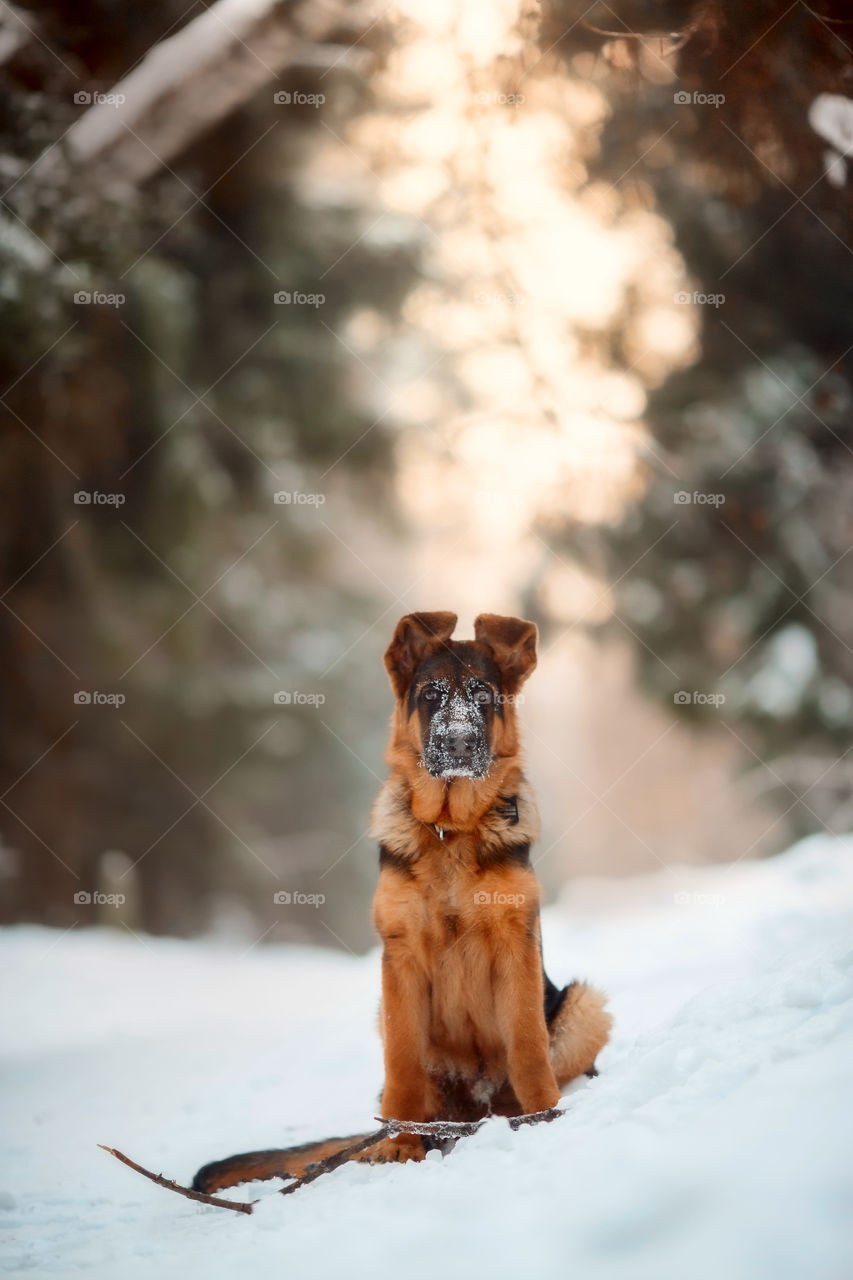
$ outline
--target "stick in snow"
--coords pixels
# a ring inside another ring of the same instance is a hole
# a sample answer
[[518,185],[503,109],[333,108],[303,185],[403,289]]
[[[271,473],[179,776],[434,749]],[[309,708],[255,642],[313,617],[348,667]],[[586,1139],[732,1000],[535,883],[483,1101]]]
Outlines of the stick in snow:
[[[381,1128],[348,1147],[333,1155],[314,1163],[303,1176],[290,1182],[280,1190],[280,1194],[288,1195],[339,1167],[356,1155],[388,1137],[404,1133],[413,1133],[454,1141],[460,1138],[473,1135],[487,1122],[485,1118],[475,1122],[457,1122],[449,1121],[417,1122],[392,1119],[381,1121],[381,1117],[374,1117],[381,1122]],[[508,1122],[513,1131],[524,1125],[551,1121],[564,1114],[560,1109],[555,1109],[508,1118]]]
[[252,1205],[257,1202],[244,1202],[230,1201],[186,1188],[158,1174],[152,1172],[139,1165],[119,1151],[103,1144],[98,1144],[98,1146],[132,1169],[159,1185],[193,1200],[247,1214],[252,1214]]
[[[489,1120],[497,1117],[487,1117],[474,1122],[457,1122],[441,1120],[430,1122],[416,1122],[391,1119],[384,1123],[393,1135],[407,1132],[446,1138],[455,1138],[473,1135]],[[551,1121],[563,1115],[563,1111],[557,1108],[552,1108],[541,1112],[529,1113],[507,1118],[510,1128],[516,1131],[522,1126]]]
[[391,1123],[383,1123],[381,1128],[357,1142],[335,1154],[312,1164],[304,1175],[290,1182],[280,1190],[280,1194],[287,1195],[312,1182],[322,1175],[332,1171],[362,1151],[376,1144],[392,1134]]
[[[473,1135],[487,1122],[486,1118],[474,1122],[456,1122],[448,1121],[418,1122],[390,1119],[382,1122],[381,1128],[335,1154],[313,1164],[302,1177],[294,1179],[281,1188],[280,1194],[289,1195],[342,1165],[355,1155],[388,1137],[403,1133],[413,1133],[451,1140]],[[227,1200],[189,1189],[144,1168],[117,1150],[102,1144],[97,1145],[126,1165],[158,1185],[195,1201],[248,1214],[252,1213],[253,1202],[240,1202]],[[560,1109],[555,1109],[508,1118],[508,1123],[514,1131],[522,1126],[551,1121],[564,1114]]]

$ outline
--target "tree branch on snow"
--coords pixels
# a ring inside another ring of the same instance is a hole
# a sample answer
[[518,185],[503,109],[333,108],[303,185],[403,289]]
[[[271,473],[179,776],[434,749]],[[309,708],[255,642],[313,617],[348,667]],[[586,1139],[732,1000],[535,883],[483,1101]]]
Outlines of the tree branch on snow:
[[[491,1117],[487,1117],[480,1120],[471,1122],[457,1122],[442,1120],[430,1122],[416,1122],[391,1119],[384,1122],[391,1135],[403,1133],[414,1133],[445,1138],[455,1138],[474,1135]],[[563,1115],[563,1111],[556,1107],[542,1112],[530,1113],[506,1118],[510,1128],[515,1131],[524,1126],[543,1122],[547,1123]]]
[[144,1168],[117,1150],[99,1143],[98,1146],[135,1171],[141,1174],[156,1184],[193,1200],[247,1214],[251,1214],[253,1202],[244,1202],[232,1201],[216,1197],[189,1189]]
[[390,1135],[392,1131],[389,1124],[385,1123],[381,1128],[341,1151],[320,1161],[315,1162],[304,1175],[285,1185],[279,1192],[283,1195],[287,1195],[312,1182],[324,1174],[332,1171],[356,1155],[381,1141]]
[[[417,1122],[390,1119],[383,1122],[380,1128],[335,1154],[313,1164],[304,1175],[289,1182],[280,1190],[280,1194],[289,1195],[344,1164],[354,1156],[385,1139],[403,1133],[414,1133],[449,1140],[473,1135],[487,1122],[486,1118],[473,1122],[453,1122],[449,1121]],[[144,1168],[117,1150],[102,1144],[97,1145],[126,1165],[158,1185],[196,1201],[248,1214],[252,1213],[253,1202],[239,1202],[222,1199],[208,1194],[194,1191]],[[508,1124],[516,1131],[522,1126],[551,1121],[564,1114],[560,1109],[551,1110],[508,1118]]]
[[[449,1121],[417,1122],[392,1119],[382,1121],[382,1127],[341,1151],[313,1164],[303,1176],[289,1183],[281,1189],[281,1194],[286,1195],[312,1182],[322,1175],[335,1169],[356,1155],[388,1137],[406,1133],[437,1137],[444,1140],[453,1140],[473,1135],[486,1123],[486,1118],[473,1122],[455,1122]],[[564,1113],[559,1109],[513,1117],[507,1121],[514,1131],[524,1125],[551,1121]]]

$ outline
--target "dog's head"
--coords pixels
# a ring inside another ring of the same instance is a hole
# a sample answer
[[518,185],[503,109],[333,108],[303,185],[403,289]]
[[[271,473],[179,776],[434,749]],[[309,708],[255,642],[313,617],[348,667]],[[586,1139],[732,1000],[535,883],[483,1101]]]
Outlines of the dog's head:
[[516,702],[519,689],[536,664],[537,629],[534,623],[515,618],[482,613],[475,621],[475,640],[463,642],[450,639],[458,619],[453,613],[414,613],[401,618],[384,659],[397,702],[397,731],[418,755],[421,764],[434,777],[448,780],[460,777],[482,779],[489,773],[494,757],[517,749]]

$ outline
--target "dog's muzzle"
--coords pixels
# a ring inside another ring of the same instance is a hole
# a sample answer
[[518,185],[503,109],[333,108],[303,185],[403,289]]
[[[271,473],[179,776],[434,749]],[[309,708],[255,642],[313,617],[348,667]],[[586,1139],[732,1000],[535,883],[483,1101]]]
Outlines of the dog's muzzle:
[[466,777],[477,779],[483,777],[488,773],[491,763],[491,755],[482,721],[473,708],[459,699],[453,699],[448,709],[443,709],[433,719],[427,744],[423,754],[423,764],[431,775],[441,778]]

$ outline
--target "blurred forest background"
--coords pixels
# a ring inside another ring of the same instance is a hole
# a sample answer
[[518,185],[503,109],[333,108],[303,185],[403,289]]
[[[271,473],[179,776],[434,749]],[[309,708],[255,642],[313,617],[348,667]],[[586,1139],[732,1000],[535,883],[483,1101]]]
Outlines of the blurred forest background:
[[381,657],[397,617],[412,608],[456,608],[464,631],[479,610],[521,612],[541,625],[543,658],[524,710],[530,761],[546,821],[539,869],[551,893],[576,873],[619,874],[678,863],[772,855],[798,834],[853,825],[851,676],[853,273],[848,155],[853,155],[853,19],[846,4],[546,0],[384,5],[155,0],[140,10],[106,0],[2,7],[0,463],[0,705],[0,922],[122,925],[135,931],[367,946],[376,854],[365,834],[391,707]]

